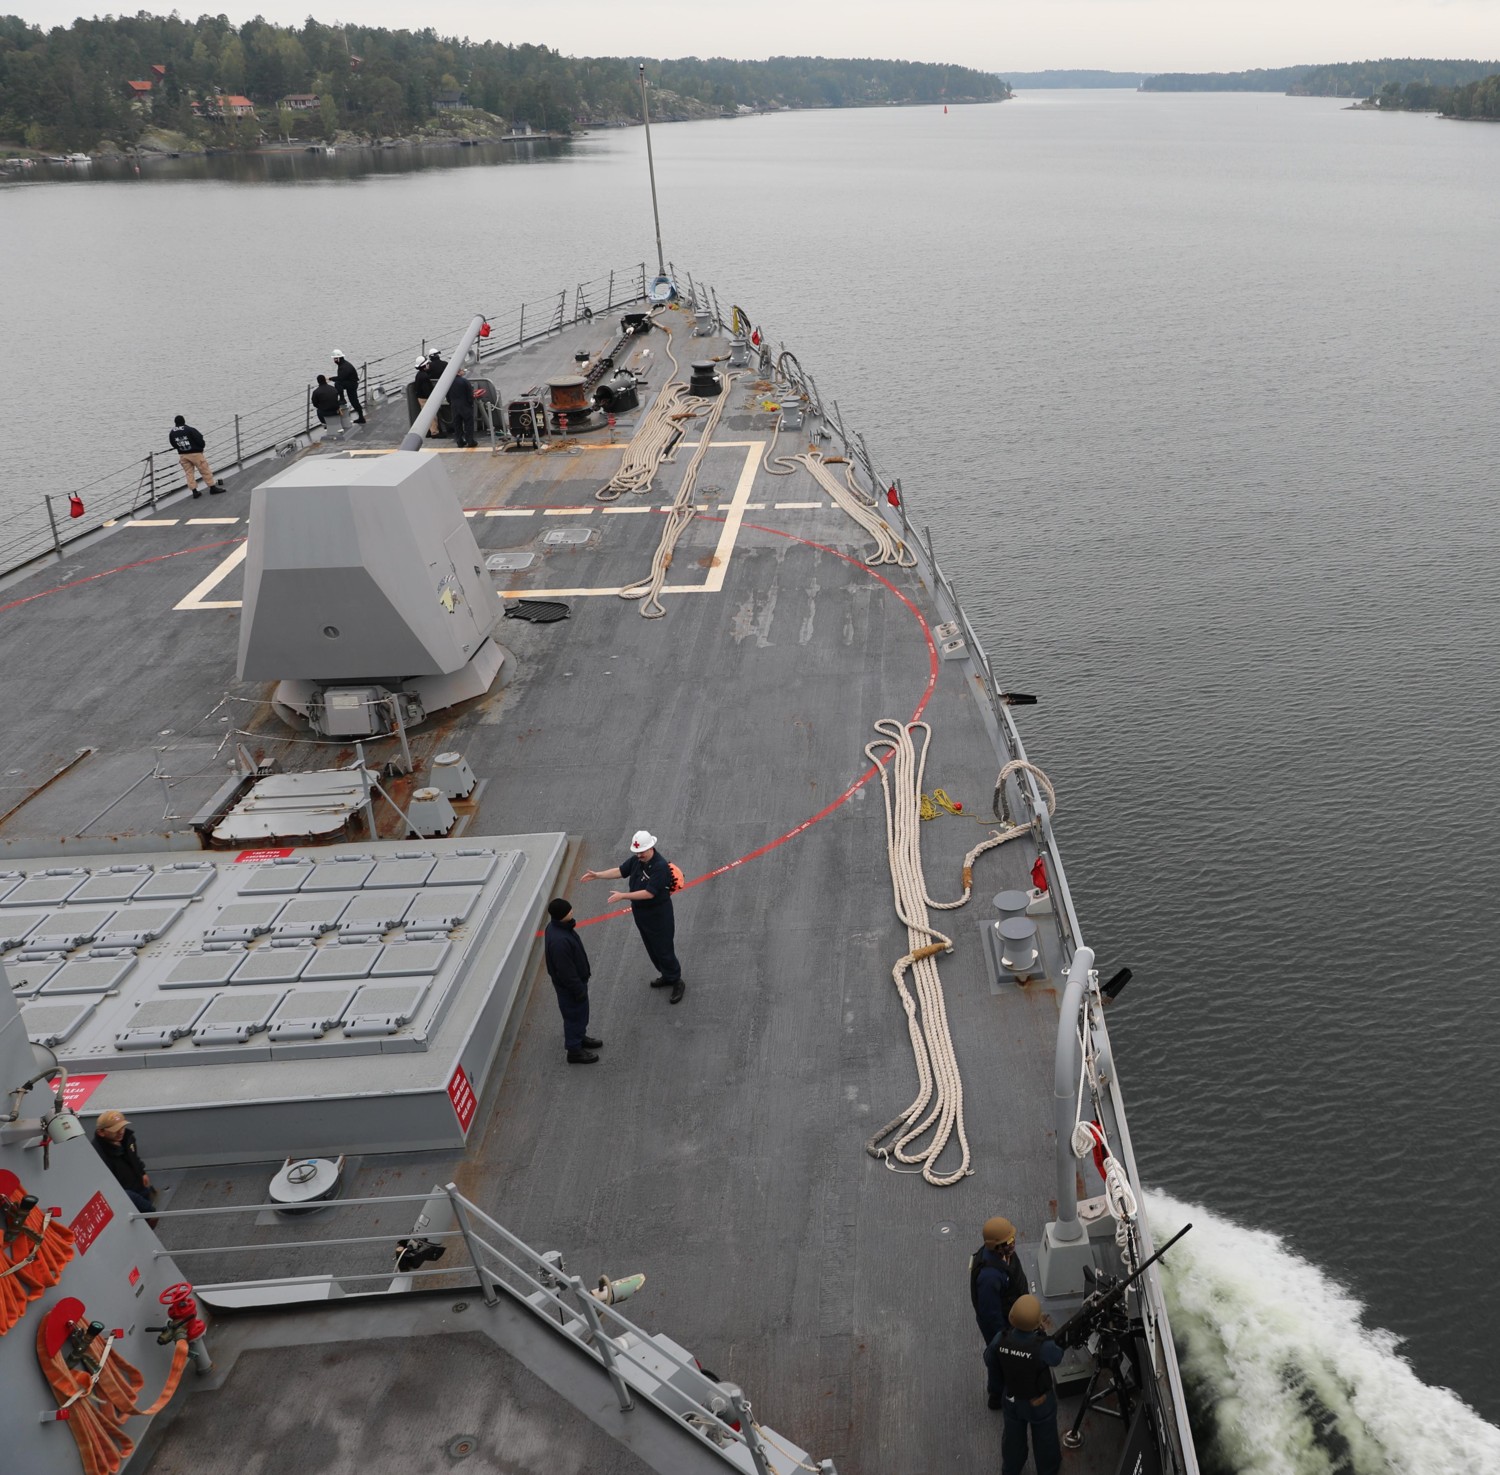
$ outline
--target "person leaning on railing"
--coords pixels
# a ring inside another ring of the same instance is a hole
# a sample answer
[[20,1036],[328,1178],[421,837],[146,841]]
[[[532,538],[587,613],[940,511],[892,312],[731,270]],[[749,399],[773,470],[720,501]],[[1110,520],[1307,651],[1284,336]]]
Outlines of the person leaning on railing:
[[206,443],[202,433],[186,423],[184,415],[177,415],[169,435],[169,444],[178,452],[180,464],[187,484],[195,499],[201,496],[197,483],[200,473],[210,493],[215,494],[225,491],[227,487],[216,479],[205,455]]

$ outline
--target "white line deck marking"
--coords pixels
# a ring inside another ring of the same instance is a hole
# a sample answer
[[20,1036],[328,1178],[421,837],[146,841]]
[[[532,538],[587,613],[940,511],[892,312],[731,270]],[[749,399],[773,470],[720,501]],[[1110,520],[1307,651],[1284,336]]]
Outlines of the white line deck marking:
[[632,506],[628,507],[611,506],[601,508],[603,515],[620,515],[648,513],[656,509],[646,506]]
[[166,527],[178,525],[180,519],[173,518],[169,519],[131,519],[126,522],[125,526],[142,527]]
[[550,516],[572,516],[591,515],[596,509],[592,507],[549,507],[543,509],[543,515]]
[[237,517],[197,517],[186,519],[188,525],[235,525],[241,520]]
[[522,509],[500,508],[485,510],[483,515],[487,518],[506,517],[528,517],[534,515],[535,509],[528,508]]
[[478,514],[478,509],[466,509],[463,515],[467,518],[475,518]]
[[236,609],[241,607],[242,601],[210,601],[205,598],[237,567],[244,562],[248,552],[248,541],[240,544],[225,558],[220,562],[210,574],[189,592],[173,609],[178,611],[224,609]]
[[773,505],[776,510],[797,510],[820,509],[825,505],[819,501],[800,501],[796,502],[777,502]]
[[[666,594],[722,592],[730,559],[740,530],[750,491],[759,467],[759,453],[765,446],[765,441],[721,442],[715,441],[710,448],[716,450],[731,446],[748,450],[745,463],[740,473],[732,500],[723,511],[723,524],[707,579],[700,585],[667,584],[663,587]],[[502,598],[545,598],[599,596],[619,596],[621,587],[586,587],[566,589],[524,589],[505,591]],[[605,509],[623,511],[661,511],[656,508]]]

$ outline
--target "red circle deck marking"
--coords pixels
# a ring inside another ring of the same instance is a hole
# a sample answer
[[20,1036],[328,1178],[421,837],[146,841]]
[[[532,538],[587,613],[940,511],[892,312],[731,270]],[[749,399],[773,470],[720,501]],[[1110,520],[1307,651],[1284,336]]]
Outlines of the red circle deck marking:
[[[918,607],[888,579],[860,560],[823,544],[763,525],[744,522],[741,526],[797,542],[840,559],[865,572],[881,584],[908,609],[922,630],[929,657],[929,672],[926,686],[908,722],[919,721],[935,689],[939,668],[939,659],[930,627]],[[860,789],[878,775],[879,769],[872,766],[853,782],[832,802],[790,830],[748,853],[685,882],[678,893],[728,873],[770,852],[800,835],[843,805]],[[631,908],[625,907],[579,921],[578,926],[586,926],[628,914]],[[724,518],[703,516],[700,520],[723,522]],[[889,754],[880,763],[889,762]]]
[[50,595],[78,588],[87,583],[123,572],[191,553],[214,550],[244,542],[245,538],[234,538],[208,544],[198,545],[168,553],[156,555],[82,577],[74,581],[28,595],[5,604],[0,604],[0,614]]

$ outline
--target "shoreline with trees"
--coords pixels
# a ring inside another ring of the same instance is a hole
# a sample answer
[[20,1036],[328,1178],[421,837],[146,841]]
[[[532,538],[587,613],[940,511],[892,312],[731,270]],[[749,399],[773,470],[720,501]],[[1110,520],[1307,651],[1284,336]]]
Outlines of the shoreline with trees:
[[323,24],[311,18],[300,28],[277,26],[258,18],[236,27],[222,17],[141,14],[80,20],[45,31],[14,16],[0,16],[0,140],[9,151],[36,154],[243,151],[294,138],[341,146],[401,139],[416,143],[471,137],[566,136],[581,128],[623,126],[640,122],[639,64],[645,61],[652,89],[652,121],[727,118],[794,109],[998,102],[1009,98],[1012,89],[994,74],[962,66],[885,60],[782,56],[760,61],[568,57],[547,47],[443,37],[431,29],[413,31]]

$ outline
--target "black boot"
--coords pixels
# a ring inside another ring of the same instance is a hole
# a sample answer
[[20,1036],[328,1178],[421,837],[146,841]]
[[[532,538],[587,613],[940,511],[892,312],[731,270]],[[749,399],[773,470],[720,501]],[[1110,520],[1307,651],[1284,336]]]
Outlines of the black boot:
[[600,1057],[591,1051],[586,1049],[568,1050],[567,1055],[567,1062],[571,1064],[587,1063],[597,1063]]
[[582,1045],[585,1050],[597,1050],[602,1048],[604,1042],[600,1039],[585,1035]]
[[679,1003],[683,999],[685,992],[685,983],[683,979],[679,978],[672,984],[672,992],[669,1002],[674,1005]]

